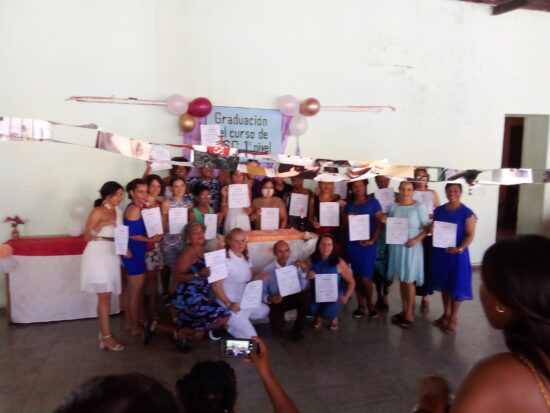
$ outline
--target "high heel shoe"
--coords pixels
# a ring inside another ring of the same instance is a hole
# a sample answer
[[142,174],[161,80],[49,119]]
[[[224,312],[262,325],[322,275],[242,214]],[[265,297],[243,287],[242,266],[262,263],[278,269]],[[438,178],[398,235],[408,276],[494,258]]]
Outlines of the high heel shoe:
[[99,348],[102,350],[106,350],[118,352],[123,350],[124,346],[116,341],[115,340],[112,335],[102,336],[99,333]]
[[143,332],[143,343],[144,345],[148,345],[151,339],[155,336],[158,323],[157,319],[152,319],[154,320],[149,321],[146,326]]

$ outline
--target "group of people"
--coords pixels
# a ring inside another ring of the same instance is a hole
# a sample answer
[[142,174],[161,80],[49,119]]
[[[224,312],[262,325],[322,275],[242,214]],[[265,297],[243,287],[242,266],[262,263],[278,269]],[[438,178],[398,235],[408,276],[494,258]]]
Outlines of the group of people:
[[[319,182],[315,192],[305,188],[303,178],[293,177],[290,185],[282,179],[262,179],[236,171],[217,178],[211,168],[200,168],[200,176],[189,177],[189,166],[174,166],[167,178],[145,172],[145,177],[131,180],[124,188],[113,180],[104,184],[87,222],[84,235],[88,243],[82,261],[82,290],[98,293],[99,346],[117,352],[124,348],[110,330],[109,321],[111,294],[121,294],[120,258],[115,253],[113,245],[115,226],[126,225],[129,230],[128,252],[122,258],[125,285],[125,328],[131,335],[143,335],[145,344],[159,331],[172,333],[179,350],[189,351],[189,341],[199,340],[208,332],[211,339],[217,339],[222,328],[234,337],[245,338],[258,335],[252,321],[269,317],[272,329],[283,330],[286,310],[296,309],[298,314],[292,330],[294,340],[301,340],[306,317],[313,317],[313,327],[320,328],[325,320],[331,330],[337,330],[340,307],[349,301],[355,290],[358,305],[352,316],[375,318],[388,309],[388,290],[394,278],[399,278],[402,309],[391,318],[393,323],[407,329],[413,324],[416,288],[422,287],[425,296],[436,290],[442,291],[444,313],[433,323],[449,334],[456,332],[458,311],[462,301],[472,299],[470,262],[467,250],[474,236],[475,214],[460,202],[461,184],[449,183],[445,189],[448,202],[440,206],[435,194],[430,198],[434,205],[433,213],[429,213],[424,203],[416,200],[415,191],[427,191],[427,170],[417,169],[413,180],[402,181],[394,202],[385,214],[376,196],[367,193],[367,179],[349,183],[345,200],[335,193],[333,182]],[[274,260],[261,271],[254,272],[247,246],[247,230],[261,227],[262,208],[279,208],[279,227],[313,231],[318,237],[314,253],[306,259],[298,260],[291,256],[290,245],[284,241],[273,243]],[[209,284],[210,269],[205,264],[205,214],[217,214],[217,232],[225,234],[228,277]],[[427,249],[432,229],[432,220],[457,224],[456,247]],[[317,302],[315,295],[315,274],[333,274],[337,279],[338,299],[333,302]],[[276,269],[295,265],[301,288],[300,292],[282,297],[278,288]],[[408,239],[403,245],[385,243],[385,222],[392,217],[408,219]],[[263,280],[262,304],[254,309],[241,309],[240,304],[247,282]],[[248,184],[251,208],[229,208],[228,184]],[[349,241],[349,217],[369,214],[370,239]],[[165,234],[148,237],[141,211],[156,207],[160,208]],[[188,223],[180,234],[168,233],[171,208],[188,208]],[[324,201],[338,204],[340,225],[321,226],[321,211]],[[289,214],[290,200],[293,193],[307,196],[307,214],[298,217]],[[170,305],[172,325],[160,323],[157,299],[160,276],[163,300]],[[383,176],[376,176],[378,189],[388,188],[390,179]],[[126,189],[130,202],[123,214],[119,208]],[[146,287],[150,291],[146,309],[144,297]],[[375,286],[378,296],[375,304],[373,298]]]

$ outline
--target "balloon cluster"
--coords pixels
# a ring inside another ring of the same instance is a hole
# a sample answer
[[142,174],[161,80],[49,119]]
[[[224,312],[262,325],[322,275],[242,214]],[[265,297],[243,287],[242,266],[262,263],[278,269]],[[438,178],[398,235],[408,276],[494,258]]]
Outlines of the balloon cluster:
[[205,117],[212,111],[212,105],[210,100],[204,97],[199,97],[189,102],[182,96],[178,94],[170,95],[166,101],[167,105],[168,111],[175,115],[179,116],[179,128],[185,132],[191,132],[196,126],[196,117]]
[[321,106],[318,100],[314,98],[308,98],[301,102],[295,97],[291,95],[285,95],[278,98],[277,102],[277,106],[282,113],[287,116],[291,116],[292,118],[289,125],[290,133],[294,136],[298,137],[302,135],[307,131],[308,123],[307,118],[315,115],[320,111]]

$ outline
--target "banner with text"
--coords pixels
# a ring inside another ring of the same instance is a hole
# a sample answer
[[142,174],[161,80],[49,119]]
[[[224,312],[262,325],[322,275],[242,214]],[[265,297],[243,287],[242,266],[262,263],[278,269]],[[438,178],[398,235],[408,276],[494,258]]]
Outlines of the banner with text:
[[275,109],[262,109],[235,107],[214,106],[211,112],[206,119],[206,123],[212,125],[217,123],[220,127],[220,133],[226,145],[232,148],[237,148],[241,150],[274,153],[281,153],[282,145],[282,115],[280,111]]

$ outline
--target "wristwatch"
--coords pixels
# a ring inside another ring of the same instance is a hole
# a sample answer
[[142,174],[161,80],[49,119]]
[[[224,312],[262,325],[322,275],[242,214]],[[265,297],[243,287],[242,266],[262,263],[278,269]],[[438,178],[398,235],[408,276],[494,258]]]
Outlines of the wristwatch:
[[199,273],[197,272],[196,272],[193,274],[195,278],[198,278],[199,277]]

